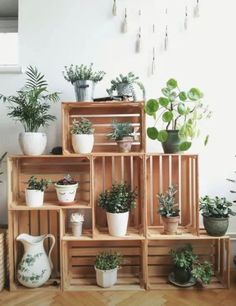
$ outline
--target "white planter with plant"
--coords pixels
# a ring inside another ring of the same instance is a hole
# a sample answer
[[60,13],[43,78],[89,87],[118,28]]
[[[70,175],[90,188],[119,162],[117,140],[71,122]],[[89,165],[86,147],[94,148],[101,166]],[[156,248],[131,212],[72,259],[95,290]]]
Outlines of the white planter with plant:
[[104,288],[108,288],[114,285],[117,281],[117,273],[118,269],[120,266],[122,261],[122,257],[120,253],[108,251],[109,252],[103,252],[99,254],[96,256],[95,265],[96,277],[97,285]]
[[68,205],[72,203],[74,203],[77,189],[78,187],[78,182],[73,179],[70,175],[67,175],[67,176],[62,179],[61,179],[55,183],[56,192],[57,192],[58,201],[63,205]]
[[134,140],[134,129],[131,124],[132,123],[126,122],[118,122],[114,121],[112,124],[112,131],[108,135],[109,138],[116,141],[117,143],[119,152],[126,153],[130,152],[132,148],[132,144]]
[[[154,126],[147,129],[147,134],[150,139],[157,140],[161,142],[165,153],[175,153],[188,150],[192,144],[192,140],[199,135],[198,122],[203,119],[210,118],[211,113],[208,109],[208,106],[204,105],[202,100],[203,96],[202,92],[196,88],[192,88],[186,92],[180,90],[177,82],[175,79],[171,79],[166,82],[166,87],[162,89],[163,96],[158,99],[152,99],[148,100],[145,107],[145,111],[148,115],[153,117],[155,121]],[[206,146],[208,139],[208,135],[207,135],[204,142]],[[155,125],[159,125],[158,129]]]
[[69,67],[65,66],[65,71],[63,72],[64,78],[74,86],[75,92],[76,97],[77,101],[89,102],[93,101],[94,96],[94,92],[95,86],[98,82],[102,80],[106,72],[102,71],[94,72],[93,69],[93,63],[91,63],[89,67],[85,65],[70,65]]
[[51,185],[51,180],[47,179],[42,179],[38,180],[36,177],[32,176],[31,176],[27,183],[28,185],[29,186],[25,189],[25,193],[26,205],[29,207],[38,207],[43,206],[44,200],[44,192],[48,187],[50,183]]
[[52,93],[48,93],[47,88],[48,84],[43,75],[38,71],[36,67],[29,66],[26,71],[27,80],[24,88],[18,91],[16,96],[7,96],[0,95],[0,100],[9,103],[9,111],[7,115],[17,121],[21,122],[24,128],[24,132],[20,133],[19,137],[19,141],[22,152],[26,155],[41,155],[45,151],[47,140],[46,134],[39,132],[40,127],[45,127],[49,125],[49,122],[55,120],[56,117],[48,113],[51,106],[50,103],[58,101],[59,97],[57,92]]
[[132,191],[130,187],[125,182],[120,184],[113,184],[111,190],[107,190],[101,193],[98,200],[98,206],[106,210],[109,234],[112,236],[120,237],[126,235],[127,231],[129,215],[130,210],[135,207],[135,200],[137,196],[136,191]]
[[84,215],[83,215],[79,213],[72,213],[70,217],[70,222],[72,226],[72,235],[76,237],[80,237],[82,234],[82,228],[84,220]]
[[92,128],[92,124],[89,120],[85,118],[82,118],[78,121],[74,120],[72,123],[71,131],[72,137],[72,145],[75,152],[75,153],[82,154],[87,154],[92,152],[94,144],[94,129]]

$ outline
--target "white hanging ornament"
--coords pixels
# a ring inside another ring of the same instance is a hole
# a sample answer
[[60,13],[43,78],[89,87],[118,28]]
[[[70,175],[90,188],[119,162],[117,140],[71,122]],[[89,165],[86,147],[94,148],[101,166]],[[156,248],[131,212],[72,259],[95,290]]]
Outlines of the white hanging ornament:
[[186,5],[185,12],[184,26],[185,31],[186,30],[188,29],[188,12],[187,7]]
[[137,39],[136,44],[136,52],[139,53],[141,52],[141,44],[142,46],[141,39],[141,28],[140,26]]
[[112,14],[113,16],[117,16],[117,5],[116,0],[114,0],[113,6],[112,9]]
[[165,34],[164,43],[164,50],[167,51],[168,49],[169,42],[168,39],[169,41],[168,36],[168,26],[166,26]]
[[200,17],[200,13],[199,0],[196,0],[196,6],[194,8],[194,17],[196,18]]
[[156,71],[156,55],[155,48],[153,48],[153,55],[152,62],[151,71],[152,75],[154,75]]
[[127,10],[125,7],[125,15],[123,23],[123,30],[122,28],[123,32],[123,33],[127,33],[128,31],[128,27],[127,14]]

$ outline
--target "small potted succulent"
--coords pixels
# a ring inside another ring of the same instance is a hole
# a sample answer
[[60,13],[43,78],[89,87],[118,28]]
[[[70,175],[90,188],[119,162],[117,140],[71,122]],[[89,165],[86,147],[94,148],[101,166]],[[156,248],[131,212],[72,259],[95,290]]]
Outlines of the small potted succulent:
[[122,260],[122,256],[120,253],[109,251],[104,251],[96,256],[95,265],[94,267],[96,272],[96,277],[97,285],[101,287],[106,288],[113,286],[117,281],[117,271],[121,264]]
[[164,234],[168,234],[172,235],[177,233],[178,224],[180,219],[179,214],[180,211],[178,207],[178,204],[175,203],[175,196],[177,192],[177,187],[173,185],[168,187],[168,189],[165,193],[161,193],[157,195],[159,202],[159,209],[158,211],[161,216],[164,228]]
[[72,226],[72,232],[73,236],[78,237],[80,237],[82,234],[82,228],[84,220],[84,215],[83,215],[79,213],[72,213],[70,217],[70,222]]
[[217,196],[213,198],[210,198],[210,197],[206,195],[205,197],[201,197],[200,200],[200,209],[202,212],[204,226],[207,232],[210,236],[224,236],[227,231],[229,223],[229,217],[230,215],[235,216],[236,214],[231,208],[232,207],[232,203],[228,201],[225,197],[221,197],[221,198]]
[[141,89],[143,96],[143,100],[145,100],[145,89],[143,84],[139,81],[139,77],[135,76],[134,73],[130,72],[125,76],[121,74],[115,79],[111,81],[111,86],[107,91],[110,96],[113,97],[113,92],[116,91],[118,95],[118,96],[127,97],[132,97],[134,101],[137,101],[137,95],[135,90],[134,85],[136,85]]
[[120,236],[124,236],[126,235],[130,210],[135,207],[135,202],[137,195],[136,191],[131,190],[130,186],[126,183],[113,184],[111,190],[107,190],[99,195],[98,206],[102,208],[106,211],[108,226],[109,231],[110,235],[119,237]]
[[38,179],[34,176],[31,176],[27,183],[28,185],[26,189],[25,188],[25,193],[26,205],[30,207],[38,207],[43,206],[44,200],[44,192],[52,182],[50,179]]
[[[202,102],[203,94],[198,88],[192,88],[187,91],[180,91],[178,83],[175,79],[171,79],[166,82],[166,87],[162,88],[163,95],[157,99],[152,99],[148,100],[145,106],[145,111],[148,115],[153,117],[155,121],[154,126],[147,128],[147,134],[150,139],[161,141],[163,149],[165,153],[175,153],[188,150],[192,144],[192,140],[199,135],[198,123],[200,120],[210,118],[211,113],[208,109],[208,106]],[[208,136],[206,136],[204,143],[207,144]],[[161,123],[157,129],[156,125]]]
[[132,145],[134,138],[134,130],[130,122],[118,122],[114,121],[112,124],[112,131],[108,135],[109,138],[116,141],[118,146],[119,152],[126,153],[131,151]]
[[75,198],[77,189],[79,184],[68,174],[67,176],[66,176],[62,179],[58,180],[55,184],[58,200],[61,204],[66,205],[70,205],[68,204],[74,203]]
[[86,154],[91,153],[93,148],[94,142],[94,130],[92,127],[92,122],[87,119],[82,117],[79,121],[73,120],[71,129],[72,139],[72,145],[75,152],[76,153],[82,154]]
[[97,72],[93,71],[93,63],[91,63],[90,66],[83,65],[83,64],[79,66],[71,64],[69,67],[65,66],[65,71],[63,72],[64,78],[74,86],[77,101],[79,101],[88,102],[93,101],[95,85],[104,78],[105,72],[103,71],[99,71]]

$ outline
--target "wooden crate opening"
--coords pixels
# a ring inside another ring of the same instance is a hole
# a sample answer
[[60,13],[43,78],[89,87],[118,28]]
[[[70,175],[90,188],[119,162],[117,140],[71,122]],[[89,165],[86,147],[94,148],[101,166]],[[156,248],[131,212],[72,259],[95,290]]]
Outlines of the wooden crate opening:
[[[163,227],[161,218],[158,212],[159,206],[157,194],[166,192],[169,186],[173,185],[177,185],[176,203],[178,203],[180,210],[180,222],[177,234],[183,236],[186,234],[198,234],[199,229],[198,212],[199,208],[198,201],[198,159],[196,155],[163,155],[165,154],[157,155],[147,155],[147,165],[146,169],[147,173],[146,189],[147,209],[147,233],[149,239],[155,239],[160,238],[160,236],[163,232]],[[168,235],[162,235],[164,238]]]
[[90,120],[93,124],[95,140],[93,152],[118,152],[118,150],[116,142],[108,138],[107,134],[111,132],[111,125],[113,121],[122,122],[129,122],[135,128],[136,134],[132,147],[132,152],[145,152],[145,125],[144,102],[100,102],[86,103],[81,102],[79,103],[62,103],[62,120],[63,142],[63,154],[68,155],[75,154],[72,145],[71,134],[70,130],[72,125],[73,120],[79,120],[84,117]]

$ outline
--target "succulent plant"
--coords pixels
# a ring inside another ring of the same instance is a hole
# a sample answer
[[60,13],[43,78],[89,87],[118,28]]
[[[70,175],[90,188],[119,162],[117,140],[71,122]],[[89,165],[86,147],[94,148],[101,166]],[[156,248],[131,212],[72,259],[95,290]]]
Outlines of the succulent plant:
[[130,136],[132,137],[133,135],[134,130],[132,126],[129,122],[119,122],[113,121],[112,126],[112,132],[108,134],[108,137],[116,141],[121,140],[125,137]]
[[79,121],[75,120],[73,120],[71,129],[71,133],[74,134],[92,134],[94,133],[94,129],[92,127],[92,122],[86,118],[84,118],[82,117]]
[[79,213],[72,213],[70,217],[70,222],[73,223],[79,223],[84,222],[84,215],[83,215]]
[[67,175],[62,179],[59,180],[55,183],[58,185],[73,185],[78,183],[78,182],[74,180],[71,176],[72,175],[67,174],[69,175]]

